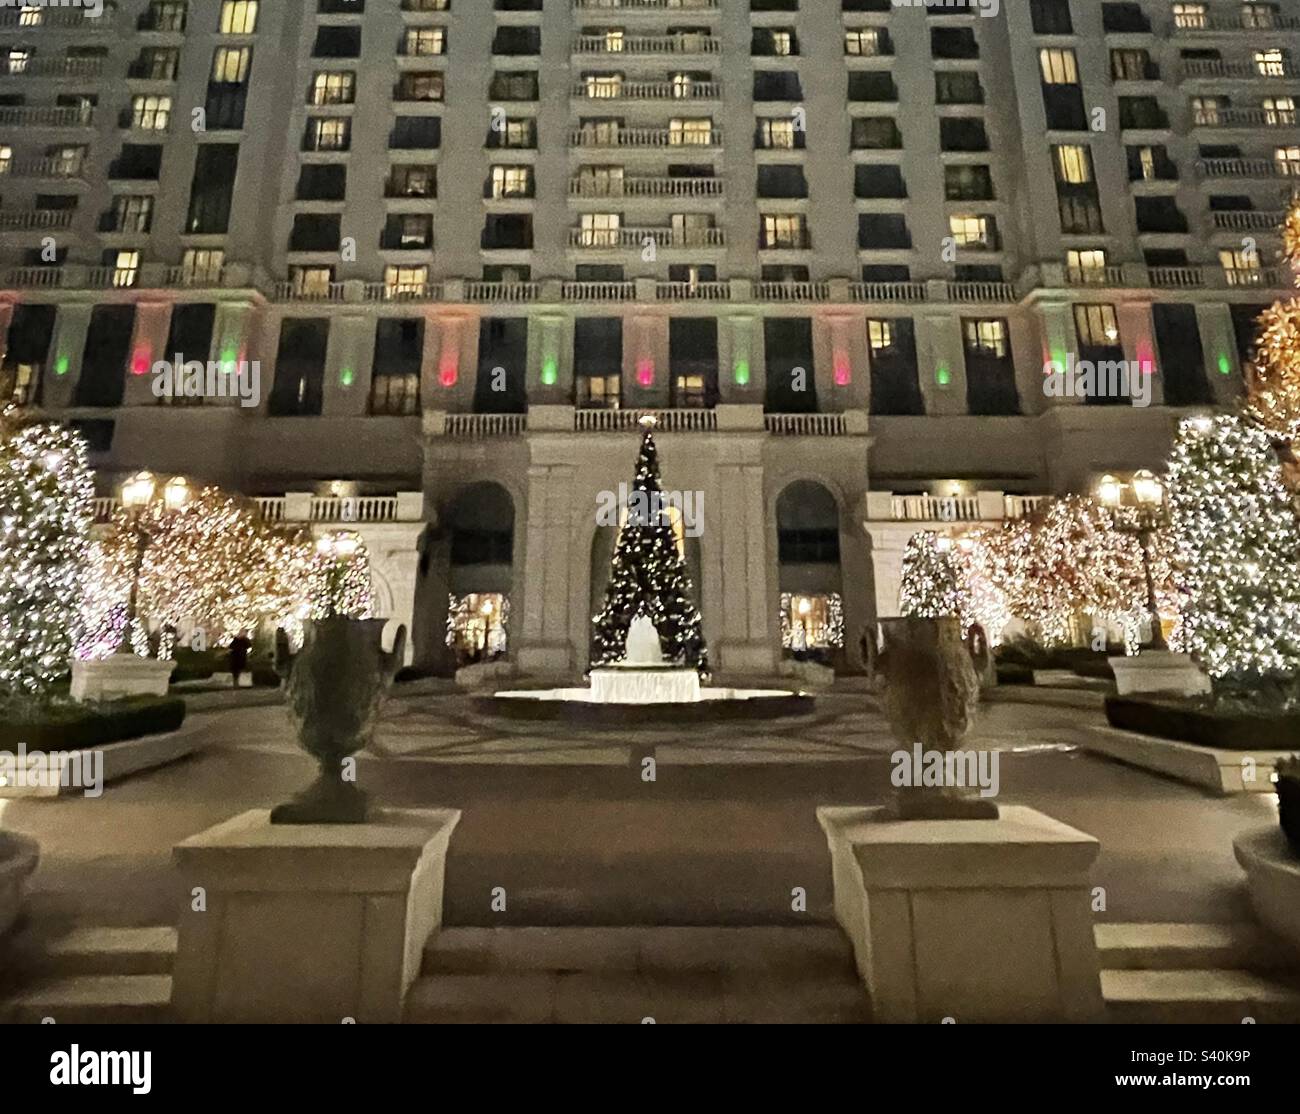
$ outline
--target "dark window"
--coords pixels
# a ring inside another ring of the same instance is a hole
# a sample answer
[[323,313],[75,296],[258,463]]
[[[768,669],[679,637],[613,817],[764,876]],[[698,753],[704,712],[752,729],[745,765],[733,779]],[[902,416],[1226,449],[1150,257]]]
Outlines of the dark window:
[[205,144],[198,147],[191,189],[186,232],[198,234],[218,234],[227,232],[238,161],[239,146],[235,144]]
[[764,321],[764,337],[766,357],[766,387],[765,410],[774,413],[815,413],[818,409],[815,381],[811,321],[806,318],[769,318]]
[[85,341],[81,372],[74,395],[74,405],[81,407],[115,407],[120,405],[124,396],[126,365],[129,357],[135,322],[135,306],[98,306],[93,310]]
[[526,378],[528,322],[526,318],[486,318],[480,323],[478,367],[474,398],[474,411],[480,413],[522,413],[527,411]]
[[871,386],[870,410],[872,414],[892,416],[901,415],[924,415],[925,409],[920,389],[913,321],[907,318],[892,318],[868,321]]
[[184,303],[173,306],[166,350],[160,358],[181,363],[197,360],[206,364],[210,359],[215,317],[215,305],[208,303]]
[[15,307],[10,325],[3,362],[0,366],[0,409],[10,403],[22,406],[39,404],[41,399],[42,373],[46,364],[53,337],[57,313],[55,305],[23,303]]
[[670,319],[670,348],[671,404],[674,408],[713,407],[718,401],[718,360],[717,319],[711,317]]
[[376,331],[369,409],[372,415],[410,415],[418,413],[420,408],[420,378],[423,359],[424,337],[424,323],[422,318],[380,318]]
[[329,332],[329,319],[285,319],[282,324],[273,386],[269,401],[268,411],[271,416],[316,416],[322,412],[324,378]]
[[297,200],[316,200],[325,201],[344,200],[346,191],[347,167],[343,164],[306,164],[301,167],[296,193]]
[[1213,404],[1214,396],[1205,374],[1204,354],[1194,306],[1182,304],[1154,304],[1153,314],[1165,406],[1192,406]]

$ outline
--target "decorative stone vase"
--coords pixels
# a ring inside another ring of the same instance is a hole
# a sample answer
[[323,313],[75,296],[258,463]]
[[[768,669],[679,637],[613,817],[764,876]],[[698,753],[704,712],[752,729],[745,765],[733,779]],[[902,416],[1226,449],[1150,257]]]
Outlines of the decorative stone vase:
[[[905,617],[881,620],[883,643],[877,666],[884,681],[882,706],[898,742],[909,748],[919,746],[927,751],[953,752],[973,726],[980,697],[980,686],[956,616],[933,618]],[[974,795],[971,789],[948,786],[900,786],[895,804],[898,819],[992,819],[998,817],[997,805]]]
[[39,860],[39,846],[35,840],[12,832],[0,831],[0,938],[15,924],[21,910],[26,881],[36,868]]
[[403,661],[406,635],[405,627],[399,627],[390,653],[382,650],[383,619],[358,619],[336,616],[307,622],[303,646],[297,654],[290,653],[287,636],[282,629],[276,633],[276,669],[285,682],[289,708],[297,723],[300,745],[317,760],[321,770],[315,782],[289,802],[272,809],[271,824],[330,824],[363,823],[367,820],[367,797],[349,774],[344,761],[369,743],[386,693]]

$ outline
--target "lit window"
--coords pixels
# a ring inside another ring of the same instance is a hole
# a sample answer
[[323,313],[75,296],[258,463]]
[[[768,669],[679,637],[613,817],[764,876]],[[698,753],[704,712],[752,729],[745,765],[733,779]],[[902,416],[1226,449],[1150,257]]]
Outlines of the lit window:
[[1008,352],[1007,327],[1005,321],[998,319],[968,319],[963,321],[963,330],[966,350],[973,355],[994,358],[1005,358]]
[[139,130],[164,131],[169,127],[172,102],[171,96],[143,95],[132,98],[132,127]]
[[1117,345],[1119,341],[1119,331],[1114,307],[1110,305],[1088,304],[1076,304],[1074,308],[1076,331],[1081,344],[1094,347],[1109,347]]
[[214,51],[212,75],[212,82],[227,84],[243,84],[247,79],[249,66],[251,59],[251,49],[247,47],[230,48],[220,47]]
[[1047,48],[1039,51],[1041,76],[1043,83],[1049,85],[1078,84],[1078,72],[1075,52],[1071,49]]
[[256,30],[259,0],[223,0],[220,21],[220,32],[224,34],[254,34]]
[[1286,76],[1288,69],[1286,55],[1280,48],[1253,52],[1254,63],[1257,73],[1262,76],[1275,77]]
[[1084,184],[1093,181],[1092,162],[1089,147],[1082,145],[1063,145],[1054,147],[1057,181],[1068,184]]
[[875,56],[881,54],[882,37],[880,30],[873,28],[849,29],[845,35],[845,54],[853,56]]
[[118,251],[113,265],[112,286],[120,288],[131,287],[135,285],[139,271],[140,256],[138,251]]

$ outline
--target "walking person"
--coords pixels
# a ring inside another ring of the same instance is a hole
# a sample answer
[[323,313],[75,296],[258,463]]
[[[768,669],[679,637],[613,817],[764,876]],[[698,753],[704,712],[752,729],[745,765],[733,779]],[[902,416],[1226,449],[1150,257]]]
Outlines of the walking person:
[[249,653],[252,645],[251,641],[246,635],[244,631],[240,631],[231,641],[229,652],[229,661],[233,687],[239,688],[241,675],[246,672]]

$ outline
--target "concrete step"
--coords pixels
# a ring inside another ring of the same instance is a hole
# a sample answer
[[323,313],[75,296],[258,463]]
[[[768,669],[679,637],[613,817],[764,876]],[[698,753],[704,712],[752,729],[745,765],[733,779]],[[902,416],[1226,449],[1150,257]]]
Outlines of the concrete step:
[[81,975],[48,979],[31,985],[0,1004],[0,1021],[7,1023],[40,1023],[47,1017],[59,1024],[118,1024],[167,1022],[170,1018],[171,977],[167,975]]
[[1160,1024],[1195,1023],[1208,1024],[1242,1024],[1247,1017],[1258,1023],[1300,1023],[1300,986],[1287,977],[1273,978],[1247,971],[1219,969],[1181,969],[1177,970],[1103,970],[1100,978],[1110,1020],[1123,1023]]
[[408,1023],[481,1023],[640,1024],[650,1018],[656,1023],[867,1023],[871,1016],[864,988],[855,979],[819,979],[756,980],[730,973],[699,970],[685,973],[585,972],[517,972],[423,977],[413,987],[406,1006]]
[[820,925],[797,928],[782,926],[725,927],[532,927],[443,929],[424,951],[424,974],[485,974],[501,972],[606,973],[721,971],[815,976],[853,973],[853,958],[848,940],[837,927]]
[[133,928],[115,927],[90,927],[77,929],[62,937],[47,942],[36,964],[42,972],[59,976],[90,975],[162,975],[171,973],[176,951],[177,931],[169,925]]
[[1300,970],[1300,957],[1295,956],[1280,942],[1255,925],[1247,923],[1208,924],[1158,923],[1111,923],[1096,925],[1095,934],[1102,968],[1117,970],[1233,969],[1260,972]]
[[443,930],[425,951],[423,976],[412,989],[407,1008],[408,1021],[430,1023],[637,1023],[652,1017],[656,1023],[856,1023],[869,1021],[869,1003],[855,970],[850,945],[838,927],[818,925],[796,928],[780,926],[724,927],[588,927],[452,928]]

